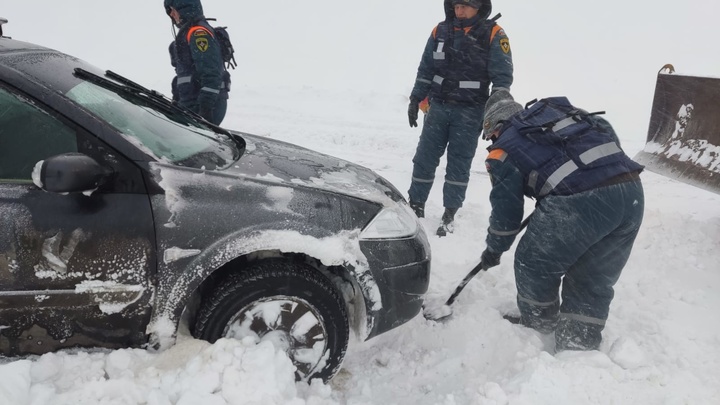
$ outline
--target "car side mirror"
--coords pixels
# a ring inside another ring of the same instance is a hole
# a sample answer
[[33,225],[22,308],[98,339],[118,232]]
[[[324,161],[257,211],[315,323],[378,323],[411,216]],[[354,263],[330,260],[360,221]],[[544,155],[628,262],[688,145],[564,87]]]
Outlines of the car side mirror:
[[56,155],[38,163],[33,172],[33,179],[36,185],[48,192],[63,193],[75,193],[92,191],[96,189],[106,181],[113,172],[103,167],[92,158],[86,155],[79,153],[65,153],[67,154]]

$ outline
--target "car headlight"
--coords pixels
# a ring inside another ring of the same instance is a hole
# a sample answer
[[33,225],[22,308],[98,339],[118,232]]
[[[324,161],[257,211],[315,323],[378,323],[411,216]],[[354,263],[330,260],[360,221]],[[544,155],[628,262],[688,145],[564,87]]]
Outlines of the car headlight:
[[404,204],[397,204],[391,207],[385,207],[380,212],[360,234],[360,239],[383,239],[400,238],[413,236],[417,232],[418,222],[416,217],[408,205]]

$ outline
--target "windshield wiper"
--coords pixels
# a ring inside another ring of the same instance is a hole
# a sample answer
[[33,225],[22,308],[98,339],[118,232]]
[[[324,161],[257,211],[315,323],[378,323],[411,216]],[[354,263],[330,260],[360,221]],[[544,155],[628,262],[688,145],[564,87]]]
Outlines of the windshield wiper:
[[178,114],[190,119],[192,121],[199,121],[204,125],[211,128],[214,132],[226,135],[232,139],[237,143],[237,140],[225,129],[209,122],[199,115],[174,103],[164,95],[154,90],[147,89],[139,84],[118,74],[108,70],[105,75],[112,80],[102,77],[81,68],[76,68],[74,71],[75,76],[115,92],[130,94],[136,96],[163,111],[170,114]]

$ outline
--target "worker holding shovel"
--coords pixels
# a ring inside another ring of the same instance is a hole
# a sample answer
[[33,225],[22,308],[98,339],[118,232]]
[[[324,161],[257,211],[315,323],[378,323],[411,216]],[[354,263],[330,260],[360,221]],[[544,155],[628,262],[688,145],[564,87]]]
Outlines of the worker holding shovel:
[[610,124],[596,114],[573,107],[565,97],[545,98],[524,108],[513,99],[509,92],[501,90],[493,93],[487,103],[483,130],[486,138],[492,141],[486,163],[492,183],[490,198],[492,209],[486,243],[480,266],[484,270],[498,265],[503,252],[507,251],[522,228],[524,196],[537,199],[536,209],[526,223],[527,229],[516,250],[514,265],[520,318],[515,321],[544,333],[555,333],[556,350],[593,350],[599,347],[616,283],[627,261],[642,221],[644,206],[643,190],[639,176],[643,167],[632,160],[622,151],[618,138]]

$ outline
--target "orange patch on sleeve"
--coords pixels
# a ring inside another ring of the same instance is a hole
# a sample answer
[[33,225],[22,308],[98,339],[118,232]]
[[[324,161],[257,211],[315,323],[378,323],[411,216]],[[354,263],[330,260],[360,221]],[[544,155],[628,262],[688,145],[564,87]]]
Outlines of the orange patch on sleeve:
[[189,44],[192,35],[195,34],[197,35],[196,32],[201,31],[204,33],[208,34],[212,37],[214,37],[211,32],[207,31],[204,27],[200,26],[195,26],[191,28],[190,29],[187,34],[187,40]]
[[505,150],[499,149],[493,149],[489,154],[487,158],[488,159],[499,160],[503,161],[506,154]]
[[491,33],[490,39],[490,43],[492,43],[493,40],[497,33],[502,29],[499,25],[495,25],[492,30]]

